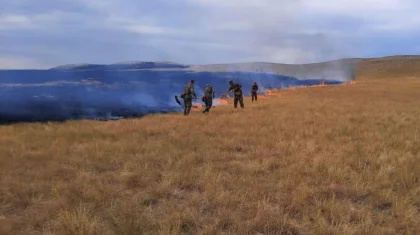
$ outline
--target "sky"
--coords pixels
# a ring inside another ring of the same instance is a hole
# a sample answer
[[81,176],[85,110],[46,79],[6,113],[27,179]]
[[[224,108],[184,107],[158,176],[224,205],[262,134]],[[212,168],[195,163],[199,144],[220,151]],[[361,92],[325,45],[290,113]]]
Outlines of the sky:
[[420,1],[416,0],[231,0],[0,0],[0,69],[43,69],[65,64],[78,64],[82,63],[105,64],[132,61],[170,61],[185,64],[204,64],[254,62],[296,63],[309,63],[351,57],[376,57],[406,54],[415,55],[420,54]]

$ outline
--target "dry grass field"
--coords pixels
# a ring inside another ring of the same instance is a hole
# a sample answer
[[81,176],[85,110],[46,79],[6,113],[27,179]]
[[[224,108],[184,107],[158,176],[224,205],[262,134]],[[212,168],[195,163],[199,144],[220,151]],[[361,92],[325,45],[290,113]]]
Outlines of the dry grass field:
[[246,109],[233,110],[232,101],[226,106],[215,107],[207,116],[196,111],[186,118],[180,114],[152,115],[137,119],[104,122],[94,121],[75,121],[64,123],[34,124],[19,124],[0,127],[0,234],[27,235],[124,235],[147,234],[302,234],[352,234],[356,235],[395,234],[420,234],[420,76],[416,74],[385,78],[382,74],[375,76],[376,67],[365,76],[359,75],[357,84],[283,90],[256,103],[245,100]]

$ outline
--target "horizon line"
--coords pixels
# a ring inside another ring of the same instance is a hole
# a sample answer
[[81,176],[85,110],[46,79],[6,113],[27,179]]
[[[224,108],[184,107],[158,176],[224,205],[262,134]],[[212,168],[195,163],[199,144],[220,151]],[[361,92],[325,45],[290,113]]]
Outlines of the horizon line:
[[0,70],[31,70],[49,70],[61,67],[68,66],[77,66],[94,65],[101,66],[118,65],[122,65],[132,63],[158,63],[171,64],[190,67],[195,66],[206,66],[229,65],[252,64],[266,64],[289,65],[306,65],[327,63],[340,61],[347,60],[354,60],[375,59],[379,59],[395,57],[420,57],[420,54],[396,54],[394,55],[381,56],[373,57],[346,57],[337,59],[327,60],[323,60],[318,62],[304,63],[290,63],[268,62],[259,61],[247,62],[217,63],[197,64],[186,64],[169,61],[165,60],[155,61],[149,60],[151,61],[142,60],[124,61],[106,64],[102,63],[76,63],[62,64],[54,66],[47,68],[33,68],[11,69],[4,69],[0,68]]

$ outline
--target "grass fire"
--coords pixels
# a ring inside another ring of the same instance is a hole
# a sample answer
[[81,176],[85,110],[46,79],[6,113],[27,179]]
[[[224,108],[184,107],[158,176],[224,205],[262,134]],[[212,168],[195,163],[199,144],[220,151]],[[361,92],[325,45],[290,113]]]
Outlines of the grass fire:
[[[280,89],[264,89],[266,96],[259,94],[257,102],[252,102],[250,97],[244,98],[245,108],[234,109],[232,97],[216,97],[217,107],[206,116],[194,111],[187,117],[181,113],[152,114],[141,117],[105,122],[90,120],[74,120],[63,122],[33,123],[20,123],[0,126],[0,234],[23,235],[45,234],[50,235],[193,234],[362,234],[420,234],[420,118],[420,72],[400,75],[388,69],[386,74],[374,64],[361,64],[355,81],[337,85],[316,84],[309,87],[298,86]],[[193,111],[202,110],[202,103],[194,101]]]

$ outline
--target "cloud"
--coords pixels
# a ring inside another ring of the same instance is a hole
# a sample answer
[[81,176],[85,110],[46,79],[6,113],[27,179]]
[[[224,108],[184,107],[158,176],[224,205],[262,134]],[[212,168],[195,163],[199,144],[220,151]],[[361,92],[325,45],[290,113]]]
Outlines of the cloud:
[[1,56],[0,54],[0,69],[46,69],[52,66],[51,65],[41,63],[35,59],[28,58],[17,56]]
[[377,30],[387,30],[391,29],[395,31],[399,31],[412,30],[420,26],[420,17],[418,14],[418,10],[420,6],[420,2],[413,0],[366,0],[362,1],[346,0],[336,0],[333,5],[327,1],[311,0],[303,0],[304,4],[303,5],[306,13],[314,13],[315,16],[326,16],[330,18],[345,18],[345,17],[358,19],[364,23],[361,25],[366,31]]
[[[0,55],[7,53],[49,64],[88,63],[109,63],[131,60],[171,60],[176,62],[193,64],[258,61],[268,61],[284,63],[301,63],[355,56],[360,57],[391,53],[406,52],[410,48],[415,48],[416,43],[396,45],[398,41],[405,41],[409,38],[420,39],[420,33],[415,33],[420,26],[420,17],[416,9],[420,8],[420,2],[412,0],[337,0],[333,3],[325,0],[250,0],[246,1],[232,0],[147,0],[143,1],[125,0],[40,0],[36,1],[24,0],[16,0],[7,2],[0,13]],[[374,42],[380,41],[385,45],[384,40],[397,48],[378,48]]]
[[32,27],[32,24],[29,18],[25,16],[21,15],[15,15],[9,14],[11,15],[6,15],[0,16],[0,30],[5,30],[20,29],[25,28]]

